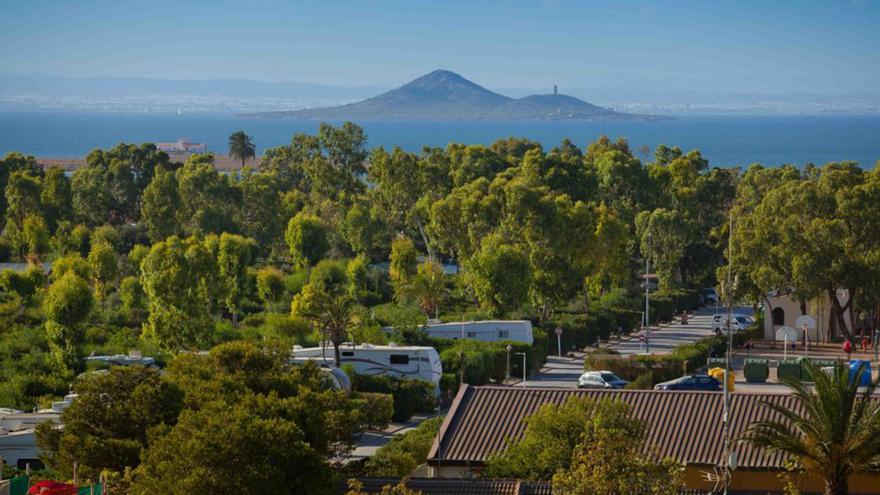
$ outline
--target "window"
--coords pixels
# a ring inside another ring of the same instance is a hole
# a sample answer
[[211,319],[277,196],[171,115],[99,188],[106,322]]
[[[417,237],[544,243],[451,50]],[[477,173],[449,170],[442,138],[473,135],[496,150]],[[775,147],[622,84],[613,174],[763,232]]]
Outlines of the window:
[[467,338],[475,338],[476,336],[476,332],[467,332]]
[[507,330],[499,330],[498,333],[498,338],[501,339],[508,339],[509,337],[509,331]]
[[341,352],[341,355],[344,356],[350,357],[354,356],[354,352],[350,351],[345,351]]
[[779,307],[772,309],[772,319],[773,325],[785,325],[785,313],[783,309]]
[[394,354],[390,356],[390,363],[394,365],[404,365],[409,364],[410,359],[408,355],[400,354]]

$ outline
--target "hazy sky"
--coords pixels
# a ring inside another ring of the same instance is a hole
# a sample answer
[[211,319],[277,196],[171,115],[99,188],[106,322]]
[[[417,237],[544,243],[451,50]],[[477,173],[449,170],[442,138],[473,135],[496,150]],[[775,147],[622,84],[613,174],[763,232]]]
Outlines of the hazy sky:
[[435,68],[450,69],[491,88],[550,88],[554,82],[563,87],[670,91],[785,92],[797,91],[835,93],[880,91],[880,1],[768,1],[523,1],[445,0],[430,2],[411,0],[314,1],[272,0],[207,1],[125,0],[5,0],[0,18],[0,72],[81,77],[108,76],[196,79],[230,78],[304,81],[347,85],[395,86]]

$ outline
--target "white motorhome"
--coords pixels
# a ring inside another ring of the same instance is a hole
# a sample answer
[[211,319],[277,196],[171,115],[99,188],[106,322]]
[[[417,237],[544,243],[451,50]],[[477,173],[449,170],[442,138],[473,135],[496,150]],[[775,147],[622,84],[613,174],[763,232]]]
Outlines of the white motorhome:
[[[439,386],[442,373],[442,367],[438,352],[433,347],[362,344],[354,345],[346,342],[340,347],[341,357],[341,365],[351,365],[356,373],[370,375],[382,375],[425,380]],[[322,347],[304,348],[295,345],[291,356],[296,360],[303,358],[309,358],[330,366],[335,366],[334,349],[330,344]]]
[[0,407],[0,457],[7,463],[22,469],[29,465],[32,469],[43,469],[43,464],[40,458],[41,453],[36,442],[35,429],[38,424],[47,421],[57,424],[60,422],[60,412],[48,412],[28,413]]
[[463,338],[490,342],[507,341],[514,341],[532,345],[534,341],[531,321],[526,320],[489,320],[485,321],[457,322],[444,323],[429,321],[424,327],[428,336],[436,338],[457,339]]

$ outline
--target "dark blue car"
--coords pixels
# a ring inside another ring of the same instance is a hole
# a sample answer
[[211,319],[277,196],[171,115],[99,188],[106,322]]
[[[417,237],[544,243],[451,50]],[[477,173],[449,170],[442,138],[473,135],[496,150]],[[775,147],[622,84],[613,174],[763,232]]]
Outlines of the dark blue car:
[[685,376],[655,385],[654,390],[687,390],[710,391],[718,391],[722,390],[722,383],[715,378],[704,374],[699,374],[695,375]]

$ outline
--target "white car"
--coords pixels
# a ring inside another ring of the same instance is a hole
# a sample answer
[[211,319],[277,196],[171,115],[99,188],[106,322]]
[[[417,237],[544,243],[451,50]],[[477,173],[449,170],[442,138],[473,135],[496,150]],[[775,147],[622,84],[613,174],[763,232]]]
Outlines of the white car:
[[[753,320],[749,317],[744,315],[734,314],[731,323],[730,327],[733,332],[745,331],[749,326],[753,324]],[[713,316],[713,328],[716,334],[720,335],[727,330],[727,323],[728,319],[727,315],[721,314],[717,314]]]

